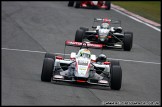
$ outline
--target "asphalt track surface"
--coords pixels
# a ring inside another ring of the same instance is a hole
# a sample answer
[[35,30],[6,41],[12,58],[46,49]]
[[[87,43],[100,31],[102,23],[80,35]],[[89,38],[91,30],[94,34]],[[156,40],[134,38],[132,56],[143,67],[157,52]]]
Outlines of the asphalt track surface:
[[[161,52],[161,37],[159,32],[147,26],[118,13],[113,10],[91,9],[77,9],[67,6],[67,2],[35,2],[31,1],[25,2],[6,2],[2,1],[2,35],[1,39],[2,48],[28,50],[57,53],[63,53],[64,45],[64,40],[74,40],[75,31],[81,26],[91,27],[94,17],[108,17],[115,20],[121,19],[122,23],[123,31],[132,31],[134,34],[132,52],[128,52],[120,50],[104,50],[104,53],[111,58],[121,59],[136,60],[161,63]],[[104,87],[81,85],[65,83],[58,84],[43,82],[40,79],[43,62],[44,53],[37,53],[18,51],[2,50],[1,58],[2,56],[2,73],[1,71],[2,82],[1,99],[2,105],[100,105],[104,102],[111,101],[156,101],[161,103],[161,87],[160,83],[161,77],[161,64],[120,61],[123,73],[122,86],[120,91],[111,90],[110,88]],[[73,47],[69,47],[66,53],[69,53],[77,48]],[[99,54],[101,52],[97,49],[93,49],[95,54]]]

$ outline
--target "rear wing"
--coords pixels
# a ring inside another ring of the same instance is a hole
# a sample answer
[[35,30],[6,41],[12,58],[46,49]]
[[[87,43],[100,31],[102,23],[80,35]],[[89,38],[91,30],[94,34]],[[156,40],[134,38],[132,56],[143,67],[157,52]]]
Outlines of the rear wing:
[[111,20],[112,19],[104,18],[94,18],[94,22],[110,22]]
[[[120,20],[112,20],[107,18],[94,18],[94,22],[106,22],[110,24],[120,24],[121,27],[121,21]],[[94,24],[93,24],[94,25]],[[94,26],[93,27],[94,27]]]
[[69,40],[66,40],[65,42],[65,46],[71,46],[82,47],[80,48],[85,47],[90,48],[88,47],[93,48],[98,48],[102,49],[103,47],[103,45],[101,44],[95,44],[84,42],[77,42]]
[[86,42],[77,42],[70,40],[66,40],[65,42],[64,53],[64,57],[65,59],[65,54],[66,46],[71,46],[80,47],[80,49],[84,47],[88,48],[86,49],[91,48],[96,48],[97,50],[97,48],[102,50],[101,53],[103,53],[103,49],[104,45],[102,44],[94,44]]

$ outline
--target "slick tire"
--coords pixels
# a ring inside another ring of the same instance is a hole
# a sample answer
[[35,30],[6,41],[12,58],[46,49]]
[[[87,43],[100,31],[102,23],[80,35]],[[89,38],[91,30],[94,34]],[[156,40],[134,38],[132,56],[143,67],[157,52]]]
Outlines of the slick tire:
[[45,56],[45,58],[52,58],[54,62],[55,60],[55,55],[51,53],[46,53]]
[[111,8],[111,2],[110,1],[106,1],[105,3],[107,7],[106,10],[110,10]]
[[130,51],[132,47],[133,41],[133,33],[131,32],[124,32],[123,46],[124,51]]
[[51,81],[52,73],[54,67],[54,63],[53,59],[49,58],[45,58],[43,62],[43,64],[41,76],[41,81],[48,82],[50,82]]
[[111,62],[111,66],[117,65],[115,66],[120,66],[120,64],[118,60],[114,60],[110,59],[107,61]]
[[84,31],[88,31],[90,29],[85,27],[80,27],[80,29]]
[[80,1],[76,1],[75,6],[75,8],[80,8],[81,1],[80,3]]
[[110,79],[110,88],[114,90],[120,90],[122,82],[122,70],[120,66],[115,65],[111,67],[110,72],[110,76],[111,74]]
[[75,37],[75,41],[78,42],[82,42],[84,34],[84,31],[80,29],[76,31]]
[[74,1],[69,1],[68,4],[69,7],[73,7],[74,3]]

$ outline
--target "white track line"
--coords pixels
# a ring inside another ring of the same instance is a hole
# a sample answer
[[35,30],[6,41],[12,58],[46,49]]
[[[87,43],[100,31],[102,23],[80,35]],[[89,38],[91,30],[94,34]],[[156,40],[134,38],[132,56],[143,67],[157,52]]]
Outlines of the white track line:
[[141,61],[130,60],[122,59],[109,58],[107,59],[119,60],[124,61],[133,62],[146,63],[156,64],[160,64],[162,63],[153,62]]
[[147,23],[136,18],[125,13],[114,8],[111,8],[117,12],[122,14],[132,19],[144,24],[160,32],[161,32],[161,29],[158,28]]
[[[36,53],[45,53],[47,52],[37,51],[26,50],[16,49],[2,48],[1,47],[2,50],[15,51],[27,52]],[[156,64],[160,64],[162,63],[154,62],[141,61],[131,60],[121,59],[111,58],[107,58],[110,59],[116,60],[127,61],[132,62],[145,63]],[[62,53],[55,53],[53,54],[64,55],[63,53]],[[71,54],[65,54],[65,56],[69,56]]]
[[4,48],[0,48],[3,50],[16,51],[21,51],[34,53],[45,53],[47,52],[37,51],[25,50],[18,49],[14,49]]

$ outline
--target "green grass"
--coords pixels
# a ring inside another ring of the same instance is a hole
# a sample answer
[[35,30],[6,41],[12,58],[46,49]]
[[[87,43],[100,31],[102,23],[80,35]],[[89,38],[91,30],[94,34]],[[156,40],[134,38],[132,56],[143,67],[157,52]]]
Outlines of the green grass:
[[160,1],[113,1],[111,2],[115,5],[117,5],[127,10],[139,15],[151,20],[152,20],[158,23],[161,23],[161,6]]

